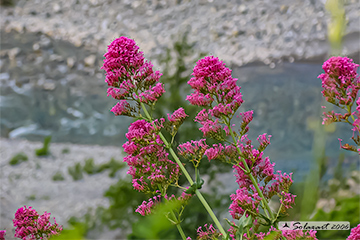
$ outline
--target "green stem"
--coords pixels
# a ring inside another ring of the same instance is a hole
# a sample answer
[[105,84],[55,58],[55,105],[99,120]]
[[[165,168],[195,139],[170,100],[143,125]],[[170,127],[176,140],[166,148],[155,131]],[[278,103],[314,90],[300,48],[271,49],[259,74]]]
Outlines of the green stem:
[[[243,163],[247,173],[255,188],[259,195],[262,199],[262,201],[272,220],[274,220],[274,216],[262,192],[259,187],[257,182],[253,175],[252,176],[251,171],[244,158],[240,158]],[[239,154],[241,155],[241,151],[237,145],[236,143],[236,139],[233,131],[231,128],[230,124],[227,124],[230,133],[233,139],[233,141]],[[277,228],[277,224],[275,224],[276,226]],[[265,209],[264,210],[265,212]]]
[[179,225],[181,224],[177,224],[176,226],[183,240],[186,240],[186,237],[181,226]]
[[180,224],[180,220],[179,222],[175,215],[173,211],[171,209],[171,214],[175,221],[173,221],[177,223],[175,224],[183,240],[186,240],[186,237],[182,228]]
[[[166,139],[160,131],[159,135],[161,139],[167,147],[171,155],[174,159],[187,179],[190,184],[191,185],[195,184],[194,183],[191,177],[176,154]],[[207,211],[219,230],[225,238],[226,234],[227,235],[225,231],[217,218],[203,196],[202,195],[197,189],[195,192],[201,202]],[[141,103],[141,106],[147,118],[148,118],[150,122],[152,119],[143,103]]]
[[196,189],[195,192],[198,197],[200,201],[208,212],[210,216],[216,225],[223,236],[224,237],[228,236],[227,235],[227,233],[225,231],[217,218],[211,208],[208,204],[205,199],[202,195],[198,189]]
[[351,115],[351,108],[348,104],[347,106],[347,109],[352,118],[353,121],[355,121],[355,119],[353,115]]

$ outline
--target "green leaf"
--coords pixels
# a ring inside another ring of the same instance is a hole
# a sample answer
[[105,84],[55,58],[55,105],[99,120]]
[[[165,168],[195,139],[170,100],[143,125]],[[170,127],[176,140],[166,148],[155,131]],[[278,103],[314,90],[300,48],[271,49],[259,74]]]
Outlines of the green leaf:
[[189,187],[185,192],[185,193],[190,194],[194,194],[197,188],[197,184],[195,183]]

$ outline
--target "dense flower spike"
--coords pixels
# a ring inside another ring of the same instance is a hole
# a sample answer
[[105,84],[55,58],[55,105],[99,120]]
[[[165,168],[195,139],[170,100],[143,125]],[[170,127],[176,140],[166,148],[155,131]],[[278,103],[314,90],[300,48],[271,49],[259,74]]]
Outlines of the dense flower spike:
[[28,207],[24,206],[24,208],[19,208],[15,214],[15,218],[13,220],[14,225],[15,229],[15,236],[24,240],[31,239],[38,239],[49,238],[50,236],[59,234],[62,230],[62,227],[57,224],[54,217],[54,224],[51,224],[49,220],[50,218],[50,213],[45,212],[43,215],[39,215],[32,207]]
[[[352,139],[358,147],[347,144],[342,145],[340,140],[340,147],[347,150],[355,151],[360,153],[360,116],[359,109],[360,101],[357,95],[360,88],[360,78],[357,73],[358,64],[353,63],[353,60],[346,57],[332,57],[323,64],[323,70],[326,72],[318,76],[322,81],[322,85],[323,89],[322,93],[326,100],[327,101],[345,110],[345,113],[337,113],[333,111],[324,112],[323,120],[323,124],[327,125],[336,122],[345,122],[351,124],[353,128],[352,129],[354,133]],[[356,111],[352,112],[352,105],[356,105]]]
[[351,229],[351,232],[347,239],[348,240],[356,240],[360,239],[360,223],[358,226]]
[[203,109],[198,115],[195,120],[204,126],[200,128],[204,135],[213,137],[219,134],[221,129],[222,117],[232,117],[243,102],[241,93],[240,92],[240,87],[236,85],[237,79],[231,77],[231,70],[225,67],[225,64],[217,58],[213,56],[208,56],[198,61],[193,71],[193,77],[187,83],[196,91],[186,97],[187,100],[194,105],[211,107],[207,110]]
[[114,98],[120,100],[124,99],[120,106],[116,106],[111,110],[117,115],[130,115],[130,108],[126,100],[133,100],[147,104],[151,104],[161,97],[164,92],[163,84],[159,83],[159,79],[162,74],[158,71],[153,72],[153,66],[150,62],[145,60],[143,52],[139,51],[139,47],[136,45],[135,41],[123,36],[116,39],[108,46],[108,50],[104,57],[105,57],[102,69],[106,70],[106,78],[105,80],[109,87],[107,93]]
[[136,190],[146,192],[152,192],[157,190],[159,186],[166,187],[170,184],[178,179],[179,175],[179,168],[177,164],[168,158],[168,153],[166,152],[164,144],[157,133],[163,125],[162,126],[163,120],[161,122],[155,121],[151,124],[145,120],[138,120],[131,124],[127,133],[126,136],[128,140],[123,146],[124,150],[128,155],[123,159],[130,167],[127,173],[133,176],[133,186]]
[[337,105],[347,105],[351,103],[356,97],[357,92],[359,89],[359,81],[356,71],[359,65],[354,63],[353,64],[353,60],[346,57],[332,57],[323,64],[324,74],[318,75],[322,82],[323,91],[322,92],[327,101],[333,103]]
[[294,204],[295,195],[289,194],[289,189],[292,182],[291,175],[278,173],[274,173],[274,164],[270,162],[269,157],[263,157],[263,152],[270,143],[271,135],[263,134],[258,137],[259,147],[256,149],[248,138],[246,134],[249,130],[249,125],[253,118],[253,111],[242,112],[238,116],[242,119],[238,135],[231,129],[235,125],[230,123],[232,118],[243,102],[242,96],[240,92],[240,87],[236,85],[237,79],[232,78],[230,69],[226,68],[224,63],[217,58],[210,56],[202,59],[197,62],[193,72],[193,76],[188,83],[195,91],[186,98],[191,104],[206,107],[197,114],[195,121],[202,125],[199,129],[203,132],[204,136],[213,138],[217,140],[225,140],[225,136],[231,135],[234,139],[234,143],[230,145],[219,143],[212,146],[206,149],[204,154],[211,160],[216,159],[232,164],[236,174],[237,183],[239,184],[239,188],[236,193],[231,195],[230,213],[234,219],[239,219],[246,212],[252,216],[256,223],[259,216],[259,206],[265,207],[259,203],[263,201],[267,203],[274,195],[279,195],[281,204],[280,209],[283,213]]

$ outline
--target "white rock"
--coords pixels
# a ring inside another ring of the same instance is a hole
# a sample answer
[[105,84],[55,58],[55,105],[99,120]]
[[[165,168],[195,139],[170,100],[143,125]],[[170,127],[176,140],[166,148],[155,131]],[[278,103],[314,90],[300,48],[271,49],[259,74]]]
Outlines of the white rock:
[[96,59],[96,55],[90,55],[84,59],[84,62],[86,66],[93,67],[95,63]]
[[75,65],[75,58],[74,57],[70,57],[68,58],[67,59],[67,65],[70,69],[74,67],[73,66]]

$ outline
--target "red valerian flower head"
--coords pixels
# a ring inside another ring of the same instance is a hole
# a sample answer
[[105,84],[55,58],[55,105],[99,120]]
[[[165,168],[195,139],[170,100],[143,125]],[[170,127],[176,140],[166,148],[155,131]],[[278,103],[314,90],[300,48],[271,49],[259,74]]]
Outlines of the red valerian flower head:
[[[105,82],[108,84],[109,88],[107,92],[109,97],[110,96],[116,99],[125,101],[132,100],[148,104],[152,103],[158,100],[165,91],[162,83],[159,83],[159,79],[162,74],[158,71],[153,71],[153,66],[150,61],[145,60],[143,52],[139,51],[139,47],[136,45],[135,41],[123,36],[116,39],[108,46],[108,50],[105,54],[104,63],[102,67],[106,72],[106,77]],[[130,115],[128,111],[120,111],[118,106],[112,111],[117,115]],[[124,102],[121,106],[125,106]]]

